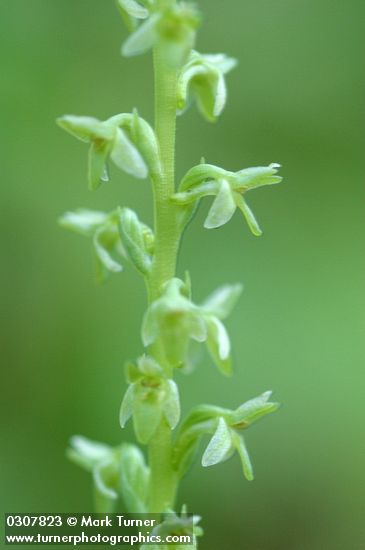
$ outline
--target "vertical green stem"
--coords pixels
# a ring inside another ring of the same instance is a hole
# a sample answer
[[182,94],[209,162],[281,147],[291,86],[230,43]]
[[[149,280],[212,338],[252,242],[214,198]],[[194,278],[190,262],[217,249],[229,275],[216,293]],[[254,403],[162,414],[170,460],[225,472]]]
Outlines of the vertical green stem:
[[176,123],[176,100],[177,70],[165,65],[163,48],[156,46],[154,53],[155,81],[155,128],[160,147],[162,166],[162,177],[154,181],[154,210],[156,242],[154,260],[149,280],[150,301],[158,296],[162,284],[174,276],[176,269],[176,262],[180,237],[176,214],[176,208],[170,200],[175,188],[175,145]]
[[[175,275],[180,236],[180,230],[177,222],[176,209],[170,200],[175,188],[175,154],[176,108],[177,69],[170,67],[165,61],[163,46],[157,45],[154,51],[155,91],[155,128],[160,147],[162,167],[162,177],[154,181],[154,201],[155,235],[156,235],[154,261],[148,283],[149,297],[150,302],[157,298],[163,283],[170,279]],[[173,508],[177,486],[177,476],[172,466],[171,456],[172,448],[172,437],[171,430],[164,419],[149,445],[149,463],[151,471],[149,509],[152,512],[159,513],[169,508]],[[157,359],[161,359],[158,341],[150,351]]]

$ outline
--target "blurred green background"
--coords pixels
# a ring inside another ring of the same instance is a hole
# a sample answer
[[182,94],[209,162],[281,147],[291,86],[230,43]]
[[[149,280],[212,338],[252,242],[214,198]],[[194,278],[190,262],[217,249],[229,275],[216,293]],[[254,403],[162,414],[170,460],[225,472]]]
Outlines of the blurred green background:
[[[208,200],[187,232],[179,262],[180,275],[187,267],[192,274],[194,295],[198,301],[222,282],[244,281],[246,291],[228,324],[234,346],[235,377],[224,381],[207,359],[191,377],[179,376],[184,411],[201,400],[233,407],[269,388],[283,404],[281,411],[247,433],[246,438],[257,476],[253,484],[243,480],[237,459],[204,471],[198,463],[184,482],[178,501],[202,516],[206,533],[201,549],[294,550],[360,550],[365,547],[364,340],[364,98],[365,86],[364,53],[365,5],[362,0],[200,0],[205,17],[197,48],[206,52],[224,51],[238,58],[241,65],[228,77],[229,101],[223,116],[215,126],[204,122],[193,107],[179,122],[177,171],[180,177],[204,155],[208,161],[235,170],[248,166],[281,162],[286,183],[251,194],[249,200],[265,232],[261,240],[251,236],[239,215],[221,230],[207,231],[201,227]],[[118,52],[126,32],[111,0],[4,0],[0,3],[1,277],[1,395],[1,508],[5,511],[91,511],[90,477],[65,460],[64,452],[69,436],[76,433],[115,444],[133,436],[129,428],[122,434],[117,419],[124,386],[122,362],[141,353],[139,330],[145,304],[144,286],[130,265],[101,288],[94,285],[90,243],[59,229],[55,221],[63,211],[81,206],[110,210],[117,204],[134,207],[147,222],[151,220],[149,185],[114,171],[112,183],[93,195],[86,190],[86,148],[57,128],[54,119],[63,113],[88,114],[102,118],[137,107],[147,119],[153,116],[151,55],[125,61]]]

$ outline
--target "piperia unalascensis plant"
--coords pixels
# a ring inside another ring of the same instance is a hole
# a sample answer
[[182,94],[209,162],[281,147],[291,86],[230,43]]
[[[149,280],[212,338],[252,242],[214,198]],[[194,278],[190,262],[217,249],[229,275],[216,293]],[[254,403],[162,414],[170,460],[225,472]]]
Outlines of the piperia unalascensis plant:
[[[195,51],[196,32],[201,20],[200,14],[193,4],[175,0],[117,0],[117,6],[130,32],[121,49],[123,55],[129,57],[153,51],[155,78],[155,128],[136,112],[117,114],[103,121],[93,117],[68,115],[58,118],[58,124],[69,133],[88,144],[88,182],[90,190],[96,190],[109,179],[109,164],[112,163],[124,173],[142,180],[149,178],[153,189],[154,225],[150,229],[128,205],[120,205],[109,213],[80,209],[65,214],[59,219],[62,226],[90,238],[93,247],[99,280],[111,273],[120,273],[130,262],[145,279],[148,302],[141,329],[142,356],[126,365],[127,387],[120,410],[121,428],[131,419],[138,443],[148,446],[148,462],[139,446],[124,441],[116,448],[78,436],[72,437],[68,454],[70,458],[92,474],[97,512],[115,511],[120,498],[127,512],[169,513],[157,528],[157,532],[190,532],[196,549],[198,535],[202,535],[197,516],[189,526],[176,511],[176,497],[179,484],[199,450],[199,443],[207,434],[211,437],[201,457],[202,466],[209,467],[225,461],[235,454],[239,455],[244,476],[249,480],[253,480],[253,470],[242,432],[260,419],[278,408],[278,404],[270,401],[271,392],[266,392],[233,410],[211,405],[196,406],[182,421],[177,371],[186,370],[198,344],[205,346],[213,364],[225,375],[232,374],[231,343],[224,321],[235,305],[242,290],[242,284],[224,284],[200,304],[192,299],[190,277],[179,278],[176,273],[176,264],[182,234],[193,216],[201,199],[211,196],[213,200],[204,225],[209,230],[228,223],[238,208],[254,235],[261,235],[261,230],[246,200],[246,193],[259,187],[281,182],[276,163],[233,171],[202,162],[188,171],[179,184],[175,184],[175,137],[176,117],[183,114],[193,102],[207,121],[214,121],[222,114],[227,98],[226,76],[236,65],[236,60],[221,53],[206,54]],[[163,550],[165,545],[151,547]]]

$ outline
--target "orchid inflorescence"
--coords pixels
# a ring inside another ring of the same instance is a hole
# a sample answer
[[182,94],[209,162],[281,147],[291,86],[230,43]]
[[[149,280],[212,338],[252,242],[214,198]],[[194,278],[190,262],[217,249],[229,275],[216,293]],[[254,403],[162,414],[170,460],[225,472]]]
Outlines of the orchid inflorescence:
[[[154,228],[147,226],[132,209],[123,205],[108,213],[83,209],[65,213],[60,219],[61,226],[91,238],[99,280],[105,280],[109,274],[121,272],[129,261],[144,278],[149,298],[141,329],[143,353],[137,360],[128,362],[125,369],[128,386],[121,405],[120,422],[122,428],[131,418],[138,443],[148,446],[149,461],[137,445],[124,442],[115,448],[78,436],[72,437],[68,457],[91,473],[94,481],[96,511],[103,512],[115,510],[120,498],[128,512],[173,512],[159,526],[164,532],[187,529],[184,518],[174,512],[177,488],[199,449],[201,439],[211,436],[200,461],[205,468],[226,460],[236,453],[240,458],[244,475],[249,480],[253,480],[253,470],[242,432],[258,420],[278,408],[278,404],[270,401],[271,392],[266,392],[232,410],[210,405],[196,406],[182,422],[178,383],[173,379],[176,372],[191,372],[196,346],[204,343],[211,360],[224,375],[232,374],[231,343],[224,321],[232,311],[242,291],[242,284],[227,284],[219,288],[200,304],[193,301],[190,277],[187,272],[183,278],[176,277],[176,261],[181,237],[202,199],[211,196],[213,200],[204,224],[207,229],[217,228],[229,222],[237,208],[242,213],[252,233],[258,237],[262,232],[246,200],[246,193],[259,187],[279,183],[278,164],[229,171],[203,161],[189,170],[176,188],[174,170],[175,118],[185,112],[193,102],[208,121],[215,121],[225,107],[227,96],[226,75],[237,65],[236,60],[223,54],[202,54],[195,50],[195,37],[201,18],[195,6],[186,2],[174,0],[117,0],[117,6],[131,34],[122,46],[122,54],[128,57],[154,50],[156,90],[155,130],[135,109],[132,113],[121,113],[102,121],[94,117],[67,115],[58,119],[58,124],[69,133],[89,145],[88,168],[89,189],[95,190],[110,179],[109,164],[138,179],[150,178],[154,192]],[[201,530],[195,517],[192,532],[195,549]]]

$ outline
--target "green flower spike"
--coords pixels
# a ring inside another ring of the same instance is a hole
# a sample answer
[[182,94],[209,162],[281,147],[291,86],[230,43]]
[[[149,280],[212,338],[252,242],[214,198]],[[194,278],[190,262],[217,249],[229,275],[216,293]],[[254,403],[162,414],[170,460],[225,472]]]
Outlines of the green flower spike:
[[118,227],[118,212],[106,213],[84,209],[80,209],[73,212],[66,212],[59,220],[60,225],[65,228],[75,232],[92,238],[93,245],[96,259],[97,277],[99,281],[104,281],[107,277],[109,273],[116,273],[121,272],[123,268],[119,260],[127,256],[120,239]]
[[178,113],[181,114],[188,108],[193,98],[194,98],[201,113],[209,121],[215,121],[223,110],[226,102],[227,94],[225,79],[225,75],[236,66],[237,61],[222,54],[206,55],[193,51],[190,56],[189,60],[181,71],[178,82],[177,95]]
[[173,366],[181,366],[186,361],[188,348],[190,339],[200,342],[206,342],[208,348],[215,363],[222,372],[227,375],[231,373],[230,342],[226,329],[221,321],[227,317],[233,308],[242,290],[242,285],[227,285],[217,290],[202,305],[197,305],[192,302],[186,284],[179,279],[173,278],[165,284],[160,298],[153,302],[145,314],[142,329],[143,344],[147,347],[159,338],[162,339],[166,360]]
[[196,29],[199,23],[200,19],[194,6],[185,2],[182,2],[177,4],[162,8],[151,5],[150,16],[137,27],[124,43],[121,51],[122,55],[128,57],[143,54],[158,44],[163,44],[165,47],[160,49],[166,57],[166,60],[170,65],[179,67],[184,63],[189,52],[194,45]]
[[107,166],[109,157],[119,169],[140,179],[145,179],[150,171],[151,175],[160,171],[159,154],[156,137],[150,125],[136,113],[130,114],[120,114],[103,121],[90,117],[68,115],[60,117],[57,121],[60,126],[74,136],[82,141],[90,143],[88,175],[89,187],[92,191],[98,188],[101,182],[109,181]]
[[236,451],[240,458],[244,476],[249,480],[253,480],[253,470],[243,436],[240,432],[249,427],[258,420],[278,409],[279,403],[269,402],[272,392],[268,391],[261,395],[243,404],[235,410],[231,410],[208,405],[203,405],[193,409],[180,428],[175,449],[175,467],[183,473],[192,460],[200,438],[207,433],[213,434],[211,439],[202,457],[202,464],[205,468],[228,460]]
[[202,197],[209,196],[216,196],[204,224],[205,228],[210,229],[222,226],[232,218],[236,208],[240,209],[253,234],[260,237],[262,232],[255,218],[244,197],[246,192],[263,186],[276,184],[282,181],[281,177],[276,175],[280,164],[273,163],[266,167],[257,167],[245,169],[235,172],[230,172],[216,166],[207,164],[201,164],[194,167],[186,174],[181,183],[178,192],[172,198],[174,203],[187,207],[192,204],[199,202]]
[[180,415],[180,403],[178,389],[176,383],[171,379],[167,377],[163,369],[159,366],[155,360],[147,356],[143,356],[138,360],[137,365],[131,364],[127,364],[127,379],[130,384],[125,394],[120,411],[120,422],[122,429],[132,415],[135,430],[138,441],[145,444],[148,443],[156,431],[163,416],[172,430],[174,429],[179,421]]

